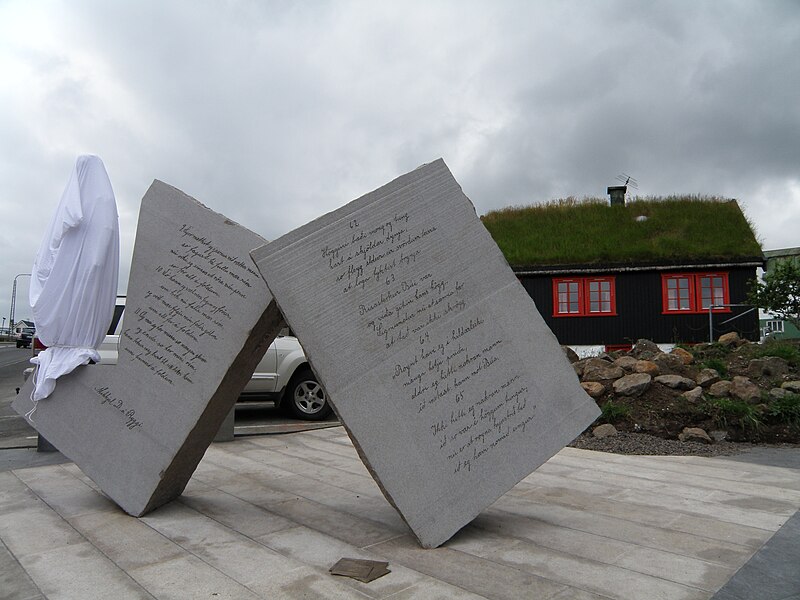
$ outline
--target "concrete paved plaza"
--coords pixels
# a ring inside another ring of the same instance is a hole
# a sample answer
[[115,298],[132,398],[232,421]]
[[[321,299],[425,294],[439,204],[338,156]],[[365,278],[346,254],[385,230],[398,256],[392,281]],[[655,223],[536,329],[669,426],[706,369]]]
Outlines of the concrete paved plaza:
[[[800,598],[800,470],[710,458],[624,456],[566,448],[509,492],[438,550],[421,550],[368,474],[341,427],[292,434],[242,438],[212,445],[181,498],[139,520],[123,514],[72,463],[0,471],[0,597],[17,599],[166,598],[252,599],[257,598],[489,598],[673,600],[715,598],[719,600]],[[329,567],[344,556],[389,561],[390,574],[368,584],[328,574]]]

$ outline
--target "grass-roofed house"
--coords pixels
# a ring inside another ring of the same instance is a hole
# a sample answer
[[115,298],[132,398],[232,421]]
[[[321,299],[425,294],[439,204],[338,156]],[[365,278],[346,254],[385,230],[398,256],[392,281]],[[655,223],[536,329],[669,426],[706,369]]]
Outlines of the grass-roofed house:
[[[609,205],[608,201],[567,199],[533,206],[492,211],[481,218],[559,341],[574,348],[603,346],[609,350],[627,348],[641,337],[663,344],[704,342],[709,340],[709,305],[745,304],[749,282],[756,278],[756,268],[763,265],[762,250],[751,227],[735,200],[699,197],[643,198]],[[748,307],[727,306],[713,309],[713,337],[733,330],[749,340],[759,340],[758,312]]]

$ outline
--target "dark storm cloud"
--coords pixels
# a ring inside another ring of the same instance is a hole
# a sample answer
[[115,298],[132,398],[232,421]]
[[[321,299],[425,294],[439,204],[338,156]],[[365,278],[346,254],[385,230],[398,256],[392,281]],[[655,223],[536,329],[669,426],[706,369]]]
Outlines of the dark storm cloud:
[[50,212],[56,204],[76,154],[93,151],[105,160],[119,203],[123,249],[121,281],[126,280],[140,198],[154,177],[164,180],[271,239],[429,160],[443,156],[480,212],[513,204],[526,204],[566,196],[603,195],[621,171],[637,177],[641,194],[701,193],[738,197],[768,248],[800,245],[800,209],[800,4],[793,2],[312,2],[241,2],[6,2],[0,6],[0,127],[4,192],[0,197],[0,210],[14,226],[0,242],[4,257],[0,283],[28,271]]

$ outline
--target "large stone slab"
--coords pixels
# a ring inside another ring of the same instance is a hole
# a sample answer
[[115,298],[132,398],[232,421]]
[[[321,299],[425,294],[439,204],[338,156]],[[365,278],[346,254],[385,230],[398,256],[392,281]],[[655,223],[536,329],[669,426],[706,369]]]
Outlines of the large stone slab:
[[284,315],[301,342],[312,365],[368,469],[424,547],[437,547],[580,433],[600,413],[595,403],[585,394],[555,339],[443,161],[438,159],[251,253]]
[[[179,495],[257,364],[282,325],[282,318],[248,252],[266,242],[263,238],[206,207],[174,188],[156,180],[142,199],[117,365],[87,365],[58,380],[54,394],[39,403],[31,425],[75,463],[113,500],[128,513],[138,517]],[[22,415],[32,407],[29,382],[12,406]]]

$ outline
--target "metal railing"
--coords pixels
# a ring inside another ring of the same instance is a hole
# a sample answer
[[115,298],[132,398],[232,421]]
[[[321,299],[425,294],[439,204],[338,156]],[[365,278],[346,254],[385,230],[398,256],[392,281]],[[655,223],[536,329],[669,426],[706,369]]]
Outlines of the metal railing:
[[722,322],[720,325],[723,325],[748,314],[758,309],[759,308],[749,304],[712,304],[708,307],[709,319],[709,343],[714,343],[713,328],[713,310],[715,309],[733,307],[742,307],[751,306],[750,310],[745,311]]

